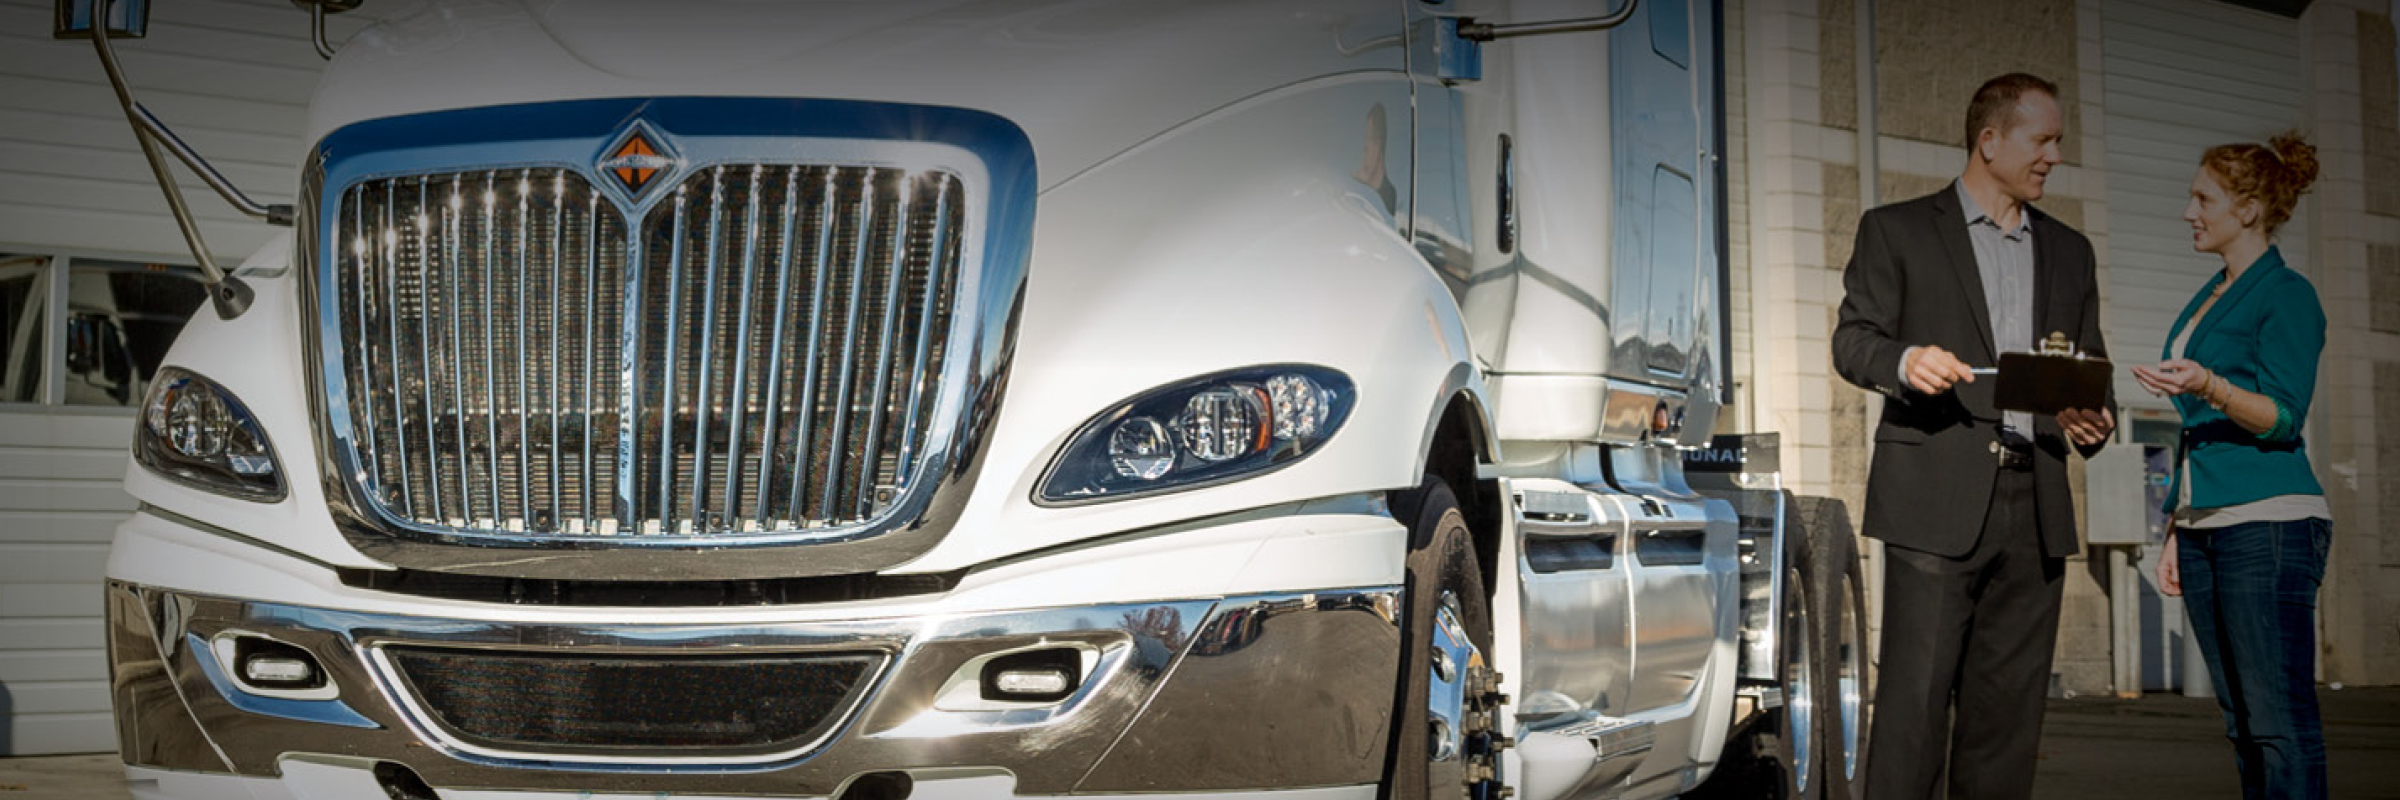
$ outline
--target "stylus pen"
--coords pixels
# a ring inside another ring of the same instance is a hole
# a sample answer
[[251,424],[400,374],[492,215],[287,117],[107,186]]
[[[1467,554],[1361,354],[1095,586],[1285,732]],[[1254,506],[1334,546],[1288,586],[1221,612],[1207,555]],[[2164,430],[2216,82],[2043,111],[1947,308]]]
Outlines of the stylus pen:
[[1970,368],[1970,373],[1974,375],[1996,375],[1999,370],[1996,366],[1989,368]]

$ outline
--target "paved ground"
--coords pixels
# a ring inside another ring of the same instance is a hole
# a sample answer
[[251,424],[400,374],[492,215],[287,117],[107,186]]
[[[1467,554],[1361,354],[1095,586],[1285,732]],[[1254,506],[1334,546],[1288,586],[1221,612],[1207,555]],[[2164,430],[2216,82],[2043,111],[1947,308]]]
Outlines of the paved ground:
[[[2097,800],[2234,798],[2240,794],[2230,746],[2224,739],[2222,718],[2213,699],[2194,699],[2156,693],[2136,700],[2081,698],[2050,702],[2034,796],[2038,798],[2090,798]],[[2339,800],[2400,799],[2400,688],[2319,690],[2326,725],[2331,796]]]
[[[2154,694],[2140,699],[2086,698],[2051,701],[2035,794],[2044,800],[2133,800],[2137,798],[2203,799],[2237,797],[2239,791],[2214,701]],[[2333,797],[2342,800],[2400,800],[2400,688],[2321,690],[2326,716]],[[128,796],[117,782],[121,773],[114,755],[0,758],[0,800],[125,800]]]

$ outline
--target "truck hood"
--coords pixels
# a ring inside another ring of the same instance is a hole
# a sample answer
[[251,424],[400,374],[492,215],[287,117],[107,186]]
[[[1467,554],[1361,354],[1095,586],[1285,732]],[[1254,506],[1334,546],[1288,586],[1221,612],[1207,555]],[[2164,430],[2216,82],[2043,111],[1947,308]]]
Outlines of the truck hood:
[[311,142],[344,125],[370,119],[445,109],[601,97],[696,95],[836,98],[970,108],[1000,115],[1024,128],[1035,147],[1044,189],[1197,116],[1283,85],[1340,72],[1404,69],[1399,10],[1390,0],[1321,0],[1200,3],[1071,0],[498,0],[431,0],[399,9],[344,44],[319,85],[305,134]]

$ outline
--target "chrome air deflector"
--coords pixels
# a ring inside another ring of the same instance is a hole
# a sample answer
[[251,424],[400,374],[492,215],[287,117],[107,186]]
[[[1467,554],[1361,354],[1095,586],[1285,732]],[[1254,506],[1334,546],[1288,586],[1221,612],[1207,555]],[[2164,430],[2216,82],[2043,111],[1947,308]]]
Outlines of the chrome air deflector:
[[837,101],[682,97],[579,101],[462,110],[357,123],[325,137],[308,177],[303,243],[328,496],[348,538],[365,553],[403,567],[526,577],[653,579],[822,575],[872,571],[913,558],[947,532],[997,394],[1024,274],[1034,183],[1030,145],[1014,125],[978,111]]

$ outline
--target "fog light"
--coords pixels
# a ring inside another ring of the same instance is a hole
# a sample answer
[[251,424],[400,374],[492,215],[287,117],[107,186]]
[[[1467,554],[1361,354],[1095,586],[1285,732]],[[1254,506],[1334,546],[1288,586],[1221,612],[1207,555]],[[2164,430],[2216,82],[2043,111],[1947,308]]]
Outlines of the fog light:
[[310,682],[315,676],[315,671],[307,662],[298,659],[279,657],[263,656],[251,659],[243,665],[245,678],[253,683],[268,684]]
[[1004,695],[1056,695],[1066,693],[1071,687],[1071,677],[1066,671],[1052,668],[1005,670],[995,677],[995,689]]
[[239,636],[234,643],[234,664],[245,682],[257,688],[281,690],[303,690],[326,686],[326,677],[314,658],[303,649],[288,644],[255,636]]
[[1078,689],[1081,678],[1081,657],[1077,651],[1069,648],[1055,648],[1012,654],[993,659],[984,666],[982,673],[982,694],[985,700],[1017,702],[1048,702],[1064,699]]

